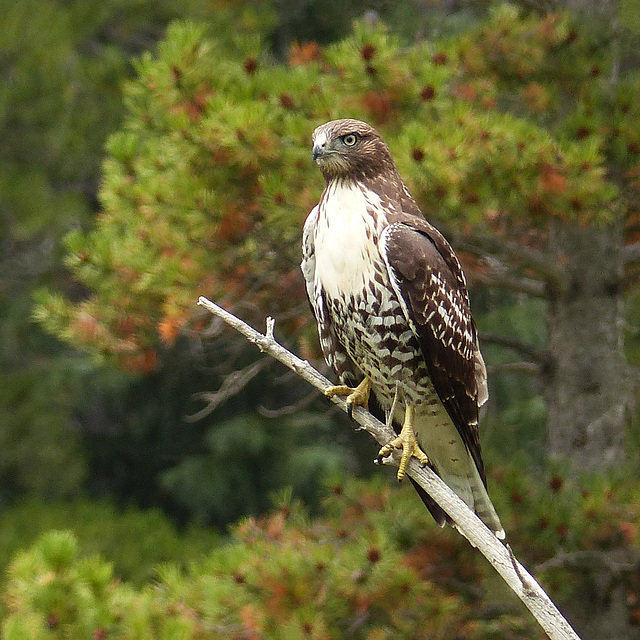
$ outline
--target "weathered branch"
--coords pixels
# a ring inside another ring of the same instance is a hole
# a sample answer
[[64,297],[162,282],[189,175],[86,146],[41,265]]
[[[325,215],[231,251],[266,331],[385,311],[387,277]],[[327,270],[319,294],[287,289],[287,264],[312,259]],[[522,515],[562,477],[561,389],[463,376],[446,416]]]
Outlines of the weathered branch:
[[542,372],[542,368],[538,363],[532,362],[515,362],[513,363],[506,363],[491,365],[486,365],[487,371],[489,373],[522,373],[536,377],[540,376]]
[[565,277],[565,270],[555,263],[551,261],[545,253],[539,250],[519,243],[507,241],[496,234],[492,235],[475,235],[467,242],[463,242],[463,247],[470,251],[475,250],[494,254],[516,262],[525,268],[531,269],[545,279],[559,284]]
[[546,364],[549,356],[545,351],[538,350],[529,344],[516,338],[485,332],[481,332],[479,337],[481,344],[490,343],[499,346],[507,348],[516,352],[528,360],[541,365]]
[[276,409],[270,409],[261,404],[257,408],[257,412],[262,415],[269,418],[275,418],[296,413],[306,408],[317,398],[317,394],[313,391],[296,402],[292,404]]
[[[577,635],[536,581],[517,560],[509,547],[502,544],[496,537],[451,489],[428,467],[422,468],[415,458],[409,464],[408,473],[439,505],[451,518],[459,532],[484,555],[509,586],[531,612],[551,640],[580,640]],[[294,371],[301,377],[322,392],[332,384],[307,362],[299,358],[275,341],[273,334],[274,322],[272,318],[267,318],[267,330],[264,336],[235,316],[201,296],[198,303],[223,320],[263,351]],[[386,444],[396,435],[391,428],[383,424],[361,407],[353,409],[353,419],[374,437],[380,445]],[[336,396],[330,399],[346,412],[347,408],[344,398]],[[400,458],[394,457],[387,461],[397,466]]]
[[233,372],[226,377],[220,388],[217,392],[202,392],[194,394],[194,398],[203,400],[207,402],[206,406],[196,413],[185,416],[184,419],[187,422],[196,422],[207,416],[227,400],[237,394],[248,385],[250,381],[263,370],[269,361],[268,359],[264,358],[249,365],[241,370]]
[[551,285],[556,289],[563,289],[567,281],[566,270],[547,256],[543,251],[519,243],[508,241],[496,234],[474,234],[468,237],[462,237],[458,234],[452,234],[456,248],[480,256],[488,254],[498,258],[505,259],[522,267],[533,271],[545,282]]
[[616,549],[607,551],[595,550],[584,550],[569,552],[562,552],[537,566],[538,570],[544,570],[552,567],[567,568],[593,571],[593,567],[598,567],[599,572],[604,571],[610,575],[617,576],[624,574],[637,573],[640,568],[640,553],[627,550]]
[[490,271],[486,273],[473,274],[470,279],[473,284],[477,283],[486,286],[525,294],[531,297],[541,298],[545,298],[547,294],[547,290],[544,282],[536,280],[532,278],[519,277],[506,273],[499,273],[495,271]]

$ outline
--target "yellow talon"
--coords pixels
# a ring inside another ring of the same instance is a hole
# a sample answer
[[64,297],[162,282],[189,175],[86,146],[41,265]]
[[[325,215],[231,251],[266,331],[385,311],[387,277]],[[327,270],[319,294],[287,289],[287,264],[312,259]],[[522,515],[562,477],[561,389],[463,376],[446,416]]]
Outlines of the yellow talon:
[[407,467],[412,456],[416,457],[422,466],[428,465],[429,460],[426,454],[422,451],[416,438],[413,425],[415,413],[415,409],[411,406],[406,407],[404,422],[400,434],[394,439],[380,449],[378,456],[379,461],[388,456],[392,453],[394,449],[402,449],[402,455],[397,475],[399,482],[405,477]]
[[355,388],[344,385],[329,386],[324,392],[327,397],[340,396],[346,396],[347,410],[348,415],[351,417],[354,406],[361,406],[367,409],[372,385],[370,378],[365,377],[359,385]]

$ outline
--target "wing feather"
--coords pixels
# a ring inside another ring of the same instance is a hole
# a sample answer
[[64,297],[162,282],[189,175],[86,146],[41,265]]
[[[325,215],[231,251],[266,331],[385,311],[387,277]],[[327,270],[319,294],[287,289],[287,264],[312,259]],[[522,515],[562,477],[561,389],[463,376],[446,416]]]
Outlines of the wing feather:
[[476,327],[470,312],[465,279],[453,250],[441,234],[422,218],[407,216],[403,221],[389,225],[382,235],[382,250],[392,282],[402,300],[407,319],[419,342],[434,388],[471,454],[482,479],[486,483],[478,435],[479,400],[486,400],[486,373],[478,345]]

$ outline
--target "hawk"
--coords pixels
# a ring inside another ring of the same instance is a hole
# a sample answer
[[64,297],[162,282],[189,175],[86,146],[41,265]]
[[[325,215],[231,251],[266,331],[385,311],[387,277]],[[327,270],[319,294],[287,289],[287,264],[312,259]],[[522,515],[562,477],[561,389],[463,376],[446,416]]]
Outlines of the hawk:
[[[310,213],[304,225],[302,270],[318,330],[323,356],[342,384],[328,389],[327,395],[346,395],[348,406],[367,406],[371,391],[391,422],[400,427],[399,435],[379,451],[380,460],[397,448],[403,450],[397,478],[402,479],[411,456],[432,468],[500,539],[505,535],[488,493],[478,434],[479,409],[488,399],[485,365],[479,347],[476,327],[471,315],[465,277],[451,245],[424,217],[400,176],[389,149],[377,131],[366,123],[352,118],[327,122],[313,132],[313,157],[325,178],[325,187],[318,204]],[[423,500],[441,527],[449,519],[436,503],[416,485]]]

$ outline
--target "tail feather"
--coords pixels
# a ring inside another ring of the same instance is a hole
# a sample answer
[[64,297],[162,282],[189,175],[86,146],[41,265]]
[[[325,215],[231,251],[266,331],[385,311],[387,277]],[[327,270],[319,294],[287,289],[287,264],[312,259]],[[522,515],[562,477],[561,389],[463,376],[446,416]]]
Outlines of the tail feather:
[[[438,428],[434,429],[430,418],[426,418],[426,424],[415,424],[416,435],[421,447],[433,464],[433,468],[448,486],[467,504],[499,539],[505,539],[505,533],[475,464],[453,424],[449,426],[442,425]],[[446,513],[420,485],[410,478],[419,496],[439,526],[454,524]],[[442,462],[452,455],[451,447],[456,450],[465,461],[463,473],[447,473],[447,465]],[[387,416],[373,395],[369,407],[371,413],[384,422]],[[402,413],[398,412],[394,424],[399,432],[398,424],[402,419]],[[446,443],[452,443],[456,442],[447,448]]]
[[413,478],[409,477],[420,498],[436,522],[440,527],[444,527],[445,523],[452,525],[451,520],[444,510],[431,497]]
[[[503,529],[494,507],[483,485],[482,490],[476,489],[472,486],[469,492],[462,492],[472,495],[473,502],[462,499],[494,533],[501,540],[505,538],[505,533]],[[419,496],[438,525],[442,527],[446,524],[454,526],[453,522],[446,512],[438,505],[424,489],[411,478],[410,479]],[[443,478],[447,484],[458,495],[460,493]],[[461,484],[457,481],[456,485]]]
[[473,497],[473,509],[478,516],[495,534],[501,540],[505,538],[505,533],[495,508],[489,496],[486,488],[473,464],[476,478],[470,476],[469,481]]
[[[496,511],[475,463],[473,459],[452,423],[435,425],[428,419],[420,424],[416,423],[416,435],[421,447],[428,457],[433,468],[447,485],[467,504],[499,539],[505,539],[505,534]],[[437,518],[431,506],[421,497],[437,521],[441,523],[442,517]]]
[[490,498],[470,455],[469,458],[469,465],[467,465],[467,475],[454,475],[448,472],[445,466],[439,467],[436,460],[432,460],[436,471],[447,485],[462,499],[495,534],[500,539],[504,539],[505,534],[494,506]]

